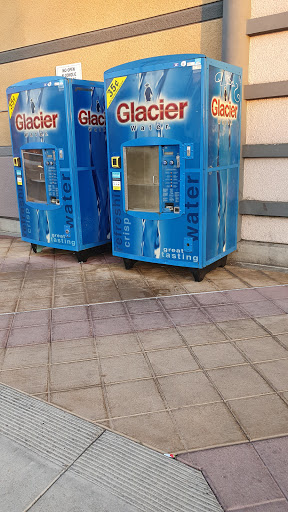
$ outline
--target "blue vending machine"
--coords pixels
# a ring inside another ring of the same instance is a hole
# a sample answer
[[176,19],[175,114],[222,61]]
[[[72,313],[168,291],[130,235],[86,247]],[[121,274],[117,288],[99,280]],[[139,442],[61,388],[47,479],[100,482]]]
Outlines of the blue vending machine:
[[113,254],[124,258],[125,268],[131,268],[136,260],[187,267],[191,267],[195,280],[202,280],[207,271],[219,265],[224,266],[228,254],[236,249],[237,241],[238,191],[239,179],[241,87],[241,68],[207,58],[203,55],[187,54],[150,58],[129,63],[107,70],[105,74],[106,112]]
[[7,88],[7,96],[15,175],[22,239],[31,243],[33,249],[36,253],[44,246],[75,251],[79,261],[86,261],[90,249],[110,242],[110,220],[104,100],[104,83],[68,79],[61,77],[50,76],[25,80]]

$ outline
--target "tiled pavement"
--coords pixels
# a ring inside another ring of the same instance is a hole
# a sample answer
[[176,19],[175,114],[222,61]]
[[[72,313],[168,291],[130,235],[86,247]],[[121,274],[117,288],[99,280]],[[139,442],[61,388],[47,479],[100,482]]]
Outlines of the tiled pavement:
[[[126,272],[121,260],[106,253],[89,259],[86,264],[78,264],[72,254],[47,250],[40,254],[31,253],[29,245],[19,240],[1,238],[0,246],[0,382],[24,391],[161,451],[179,453],[284,436],[288,431],[288,274],[227,266],[209,273],[201,284],[194,282],[190,272],[184,269],[140,263],[132,270]],[[251,450],[254,445],[249,444],[244,448]]]
[[248,444],[206,450],[180,455],[177,459],[193,467],[202,471],[225,511],[242,512],[288,512],[288,473],[287,469],[288,437],[279,438],[259,441]]

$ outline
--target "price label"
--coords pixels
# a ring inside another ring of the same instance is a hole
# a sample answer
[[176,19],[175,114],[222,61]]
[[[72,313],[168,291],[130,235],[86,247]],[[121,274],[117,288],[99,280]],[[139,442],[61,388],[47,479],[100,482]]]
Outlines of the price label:
[[124,76],[122,77],[114,78],[107,89],[106,94],[106,101],[107,109],[108,109],[114,99],[125,81],[127,77],[128,76]]

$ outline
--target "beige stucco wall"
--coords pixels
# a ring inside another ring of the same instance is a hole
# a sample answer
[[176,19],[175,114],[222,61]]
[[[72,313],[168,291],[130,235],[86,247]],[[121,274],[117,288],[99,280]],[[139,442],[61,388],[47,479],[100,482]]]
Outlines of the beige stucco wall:
[[250,41],[249,70],[249,84],[265,82],[264,83],[284,80],[288,80],[288,61],[287,57],[288,39],[288,31],[287,31],[252,37]]
[[244,215],[242,221],[242,238],[245,240],[249,240],[274,243],[288,244],[288,218],[274,217],[254,216]]
[[252,0],[251,11],[251,18],[266,16],[276,14],[282,12],[288,11],[288,0]]
[[248,144],[263,144],[288,143],[288,98],[280,98],[268,99],[249,101],[247,105],[247,119],[246,142]]
[[288,201],[288,158],[274,158],[270,159],[259,158],[255,159],[246,159],[244,166],[244,178],[243,199],[266,201]]
[[40,0],[28,5],[26,0],[10,0],[1,2],[0,33],[0,47],[1,51],[56,39],[118,25],[152,17],[208,3],[212,0],[161,0],[146,2],[140,2],[136,0],[122,0],[117,2],[113,0]]
[[[49,75],[55,75],[55,66],[76,62],[82,62],[83,79],[103,81],[103,74],[106,69],[131,60],[160,55],[180,53],[203,53],[215,59],[221,59],[221,47],[222,19],[207,22],[155,33],[87,47],[79,49],[1,65],[0,70],[1,75],[0,98],[0,110],[7,109],[6,100],[6,89],[9,85],[28,78]],[[7,113],[0,113],[0,145],[10,145],[9,130]]]
[[[288,201],[288,158],[249,158],[244,161],[244,174],[243,199],[263,201]],[[287,57],[288,39],[288,31],[284,31],[250,37],[249,62],[249,72],[248,76],[249,84],[266,83],[288,80],[288,61]],[[280,98],[255,100],[247,102],[246,144],[279,144],[288,143],[288,97]],[[249,216],[244,215],[242,219],[241,233],[242,239],[247,240],[284,244],[288,244],[288,219],[280,217]],[[251,0],[251,18],[267,16],[288,11],[288,0]]]

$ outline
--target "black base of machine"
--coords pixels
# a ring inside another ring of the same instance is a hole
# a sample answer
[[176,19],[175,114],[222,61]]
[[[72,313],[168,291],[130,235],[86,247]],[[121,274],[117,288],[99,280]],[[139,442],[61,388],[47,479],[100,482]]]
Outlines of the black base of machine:
[[[77,259],[79,263],[82,263],[87,262],[88,258],[104,252],[108,251],[109,248],[111,248],[111,243],[108,243],[103,245],[94,247],[80,251],[72,253],[75,254]],[[31,247],[34,253],[39,253],[46,247],[32,243],[31,242]]]
[[220,259],[201,269],[192,269],[192,274],[196,282],[201,282],[204,278],[207,273],[214,269],[218,267],[223,267],[226,265],[227,261],[227,256],[224,256],[224,257]]
[[42,250],[43,248],[44,247],[33,243],[31,243],[31,247],[34,253],[40,253]]
[[105,252],[111,247],[111,243],[108,243],[103,245],[94,247],[73,253],[74,254],[75,254],[77,259],[79,263],[83,263],[87,262],[88,258],[94,256],[98,254],[101,254]]
[[131,259],[123,258],[124,265],[126,270],[128,270],[132,269],[134,265],[136,262],[136,261]]

